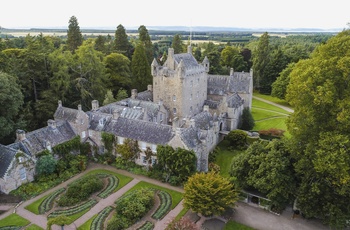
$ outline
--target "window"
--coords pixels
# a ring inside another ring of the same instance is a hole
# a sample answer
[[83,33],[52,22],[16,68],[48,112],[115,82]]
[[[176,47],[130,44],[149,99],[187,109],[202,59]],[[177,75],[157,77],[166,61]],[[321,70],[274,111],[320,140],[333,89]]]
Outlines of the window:
[[156,164],[157,163],[157,159],[154,157],[152,157],[151,160],[151,164],[152,166]]
[[197,99],[199,96],[199,91],[197,91]]
[[192,100],[192,94],[190,94],[190,100]]
[[146,156],[141,156],[142,165],[143,164],[147,164],[147,161]]
[[81,138],[85,138],[86,136],[86,134],[84,130],[81,134]]
[[173,108],[173,114],[175,115],[177,111],[176,112],[176,108]]
[[163,120],[163,114],[161,112],[159,116],[160,122],[164,121]]
[[18,157],[18,159],[19,163],[23,163],[24,162],[24,158],[22,157]]
[[153,144],[152,147],[152,152],[156,153],[157,151],[157,145]]
[[173,101],[176,101],[176,97],[177,96],[173,95]]
[[25,168],[21,168],[20,171],[20,176],[21,180],[25,180],[26,178],[26,169]]
[[88,133],[91,138],[92,135],[92,130],[89,130]]
[[141,142],[141,148],[142,150],[146,150],[146,146],[147,147],[145,142]]
[[124,142],[124,138],[122,137],[118,137],[118,144],[123,144]]

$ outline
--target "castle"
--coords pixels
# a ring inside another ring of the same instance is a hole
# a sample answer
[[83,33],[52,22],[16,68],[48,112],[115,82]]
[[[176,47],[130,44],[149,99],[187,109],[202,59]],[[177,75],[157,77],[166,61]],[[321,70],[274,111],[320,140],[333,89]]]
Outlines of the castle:
[[[151,65],[151,71],[153,78],[153,85],[149,85],[147,90],[141,93],[133,89],[129,98],[100,107],[97,100],[92,101],[92,110],[84,112],[79,104],[77,109],[64,107],[60,100],[53,119],[50,119],[46,127],[27,133],[22,130],[17,130],[17,138],[15,143],[5,146],[0,144],[0,191],[8,193],[21,185],[34,179],[36,155],[46,149],[51,151],[52,147],[70,140],[79,135],[82,142],[88,142],[98,150],[93,154],[103,154],[105,151],[101,133],[106,132],[114,135],[118,144],[123,144],[125,139],[137,140],[141,152],[135,162],[140,165],[156,164],[156,153],[158,145],[169,145],[175,148],[179,147],[194,151],[197,158],[197,171],[208,171],[208,155],[219,142],[221,133],[226,133],[231,130],[237,129],[244,107],[251,108],[253,85],[252,73],[236,72],[231,69],[229,76],[208,74],[210,66],[209,61],[206,56],[202,63],[198,63],[192,54],[192,49],[189,45],[187,53],[175,54],[173,49],[169,47],[167,60],[161,65],[154,59]],[[144,152],[148,146],[154,152],[151,162],[147,161]]]

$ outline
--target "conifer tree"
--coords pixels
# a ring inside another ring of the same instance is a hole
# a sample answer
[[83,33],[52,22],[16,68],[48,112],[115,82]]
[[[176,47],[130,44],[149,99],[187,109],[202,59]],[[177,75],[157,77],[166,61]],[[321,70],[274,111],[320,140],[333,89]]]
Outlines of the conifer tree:
[[132,53],[132,46],[129,41],[126,32],[125,28],[120,24],[120,26],[119,24],[115,33],[115,38],[114,42],[115,50],[119,53],[123,54],[129,58],[130,59],[131,59]]
[[174,53],[176,54],[184,52],[183,51],[183,45],[181,40],[181,36],[178,34],[176,34],[173,39],[172,44],[172,46],[170,46],[174,49]]
[[148,62],[144,46],[142,44],[138,44],[132,57],[131,67],[132,71],[132,75],[134,84],[134,89],[135,87],[138,91],[142,91],[147,89],[147,85],[152,83],[151,67],[148,63]]
[[143,25],[142,25],[138,28],[139,34],[139,38],[141,42],[144,46],[145,48],[146,54],[149,64],[151,64],[153,60],[154,56],[153,51],[153,47],[147,28]]
[[69,21],[69,24],[67,34],[67,46],[69,50],[73,53],[74,53],[77,48],[81,45],[83,41],[83,37],[81,32],[80,29],[77,18],[74,16],[72,16]]

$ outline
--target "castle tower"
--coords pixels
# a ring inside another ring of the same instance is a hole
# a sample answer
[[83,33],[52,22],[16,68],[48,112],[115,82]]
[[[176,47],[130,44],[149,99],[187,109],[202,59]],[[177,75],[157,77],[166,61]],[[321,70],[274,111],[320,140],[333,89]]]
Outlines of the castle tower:
[[[205,101],[207,98],[207,71],[204,64],[199,64],[192,54],[192,48],[188,47],[187,53],[175,54],[173,49],[169,48],[168,53],[168,57],[163,66],[161,66],[154,60],[151,65],[153,78],[153,99],[157,104],[162,100],[164,105],[169,111],[169,119],[191,117],[201,112]],[[209,69],[209,61],[207,58],[206,64]]]

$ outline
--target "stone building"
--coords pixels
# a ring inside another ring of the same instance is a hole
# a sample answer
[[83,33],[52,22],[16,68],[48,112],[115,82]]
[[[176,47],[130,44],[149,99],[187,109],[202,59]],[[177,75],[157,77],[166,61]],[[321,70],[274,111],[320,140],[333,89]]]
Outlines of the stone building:
[[[17,133],[17,140],[14,144],[7,146],[0,146],[0,156],[7,161],[0,160],[0,164],[4,164],[4,168],[13,170],[0,172],[1,191],[7,192],[17,187],[22,183],[23,171],[19,166],[10,166],[17,152],[23,153],[26,158],[35,162],[36,154],[46,149],[50,151],[52,147],[69,140],[79,135],[82,142],[88,142],[94,147],[95,154],[103,154],[105,150],[102,140],[102,132],[114,134],[118,144],[122,144],[127,139],[136,140],[141,151],[135,163],[145,166],[156,163],[157,145],[168,145],[194,151],[197,158],[197,171],[208,171],[208,155],[216,146],[220,139],[220,135],[231,130],[237,129],[244,107],[251,107],[253,84],[252,73],[235,72],[231,68],[230,75],[209,75],[210,62],[206,57],[202,63],[198,63],[192,54],[192,50],[189,45],[187,53],[175,54],[171,47],[168,52],[168,58],[162,66],[158,64],[156,60],[152,61],[151,70],[153,77],[153,85],[149,85],[147,90],[143,92],[131,91],[131,97],[123,100],[100,107],[98,101],[92,100],[92,110],[84,112],[79,104],[77,109],[64,107],[59,100],[53,120],[48,120],[48,126],[26,134],[23,130]],[[144,151],[148,148],[154,152],[151,161],[147,161]],[[30,169],[31,174],[26,176],[28,182],[33,179],[34,168]],[[12,177],[9,187],[3,187],[3,183],[10,181]]]

